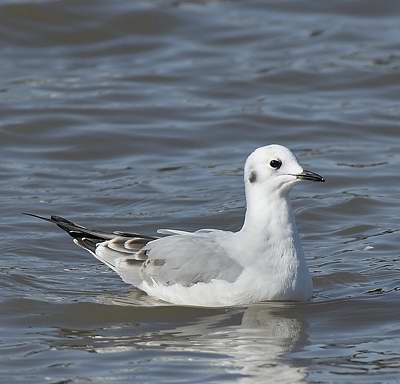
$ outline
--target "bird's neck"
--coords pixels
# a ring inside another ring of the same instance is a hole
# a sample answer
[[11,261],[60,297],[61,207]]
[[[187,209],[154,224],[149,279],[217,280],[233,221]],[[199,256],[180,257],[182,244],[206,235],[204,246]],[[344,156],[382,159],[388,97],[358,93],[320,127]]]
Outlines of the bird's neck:
[[272,257],[299,258],[303,259],[303,253],[291,205],[288,196],[277,193],[266,194],[263,190],[258,191],[253,189],[250,196],[247,192],[247,208],[244,223],[240,233],[247,240],[254,243],[257,252],[268,253],[268,257]]
[[262,293],[259,300],[308,300],[312,294],[312,283],[300,241],[292,210],[288,196],[271,194],[265,195],[261,191],[259,195],[252,189],[252,197],[247,196],[247,209],[243,227],[237,234],[238,248],[242,253],[247,255],[247,264],[257,271],[256,276],[252,282],[255,286],[259,286]]

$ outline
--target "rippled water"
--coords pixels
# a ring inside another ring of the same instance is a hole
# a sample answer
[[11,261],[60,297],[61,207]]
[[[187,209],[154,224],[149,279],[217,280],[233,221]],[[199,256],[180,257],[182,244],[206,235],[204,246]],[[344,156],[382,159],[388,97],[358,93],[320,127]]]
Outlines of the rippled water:
[[[399,1],[352,2],[266,1],[31,1],[5,1],[0,4],[0,160],[1,194],[0,321],[0,381],[7,383],[235,382],[252,383],[397,383],[400,379],[399,196],[400,60]],[[240,228],[244,207],[241,170],[247,154],[255,147],[276,142],[292,148],[304,165],[326,176],[325,185],[307,185],[294,190],[293,199],[308,261],[317,287],[312,304],[263,303],[246,308],[209,309],[155,305],[152,300],[128,286],[114,274],[78,248],[58,229],[19,214],[23,211],[63,215],[85,225],[108,229],[153,233],[158,226],[194,230],[205,226],[233,230]]]

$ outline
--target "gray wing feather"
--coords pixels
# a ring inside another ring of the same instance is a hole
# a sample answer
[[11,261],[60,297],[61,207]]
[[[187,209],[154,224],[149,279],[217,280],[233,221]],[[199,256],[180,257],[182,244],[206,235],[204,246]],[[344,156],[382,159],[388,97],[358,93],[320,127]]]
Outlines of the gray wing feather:
[[143,279],[152,285],[155,282],[159,284],[170,285],[176,283],[186,286],[190,286],[200,282],[209,282],[213,279],[221,279],[230,282],[234,281],[240,274],[243,268],[238,262],[231,258],[218,240],[218,236],[212,232],[198,234],[198,233],[182,235],[174,235],[162,238],[148,243],[145,248],[148,257],[141,267],[141,271]]
[[148,239],[139,237],[129,238],[119,236],[109,240],[108,240],[98,244],[93,253],[95,257],[106,264],[111,268],[116,271],[125,282],[137,286],[142,282],[141,269],[142,264],[147,258],[146,250],[143,248],[149,241]]

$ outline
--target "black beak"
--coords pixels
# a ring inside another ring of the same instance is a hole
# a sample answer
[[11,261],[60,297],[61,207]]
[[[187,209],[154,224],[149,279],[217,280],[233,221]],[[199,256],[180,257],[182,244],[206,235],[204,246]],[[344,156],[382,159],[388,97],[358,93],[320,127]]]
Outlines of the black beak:
[[303,171],[303,172],[297,175],[296,175],[298,179],[305,180],[316,181],[321,182],[325,182],[325,180],[323,177],[316,173],[310,171],[304,170]]

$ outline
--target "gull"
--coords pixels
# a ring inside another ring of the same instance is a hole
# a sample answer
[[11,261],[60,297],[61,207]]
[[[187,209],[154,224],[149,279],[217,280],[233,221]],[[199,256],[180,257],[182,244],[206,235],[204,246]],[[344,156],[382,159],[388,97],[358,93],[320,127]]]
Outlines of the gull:
[[307,301],[312,297],[313,287],[289,198],[289,193],[293,186],[304,180],[324,182],[324,178],[318,174],[303,169],[292,152],[284,146],[274,144],[258,148],[248,156],[244,168],[244,178],[246,202],[246,212],[242,228],[236,232],[213,229],[201,229],[194,232],[161,228],[157,231],[161,236],[152,236],[116,231],[111,233],[88,229],[59,216],[44,217],[30,213],[26,214],[54,223],[73,237],[74,243],[88,251],[96,258],[113,270],[126,282],[156,298],[177,305],[202,306],[212,307],[244,305],[262,301]]

